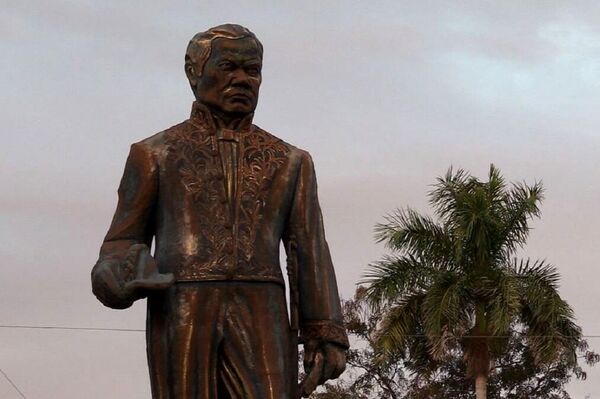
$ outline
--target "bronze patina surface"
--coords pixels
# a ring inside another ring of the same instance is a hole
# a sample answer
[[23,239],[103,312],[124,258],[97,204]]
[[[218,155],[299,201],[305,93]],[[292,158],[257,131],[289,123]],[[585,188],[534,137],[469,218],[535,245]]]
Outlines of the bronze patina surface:
[[[93,292],[104,305],[119,309],[127,308],[136,300],[148,297],[147,348],[153,399],[287,399],[308,396],[317,385],[336,377],[344,370],[348,342],[343,323],[334,270],[324,233],[313,164],[309,154],[252,124],[262,78],[262,45],[252,32],[238,25],[226,24],[195,35],[186,51],[185,70],[196,99],[189,119],[132,145],[119,188],[119,201],[112,223],[101,248],[99,259],[92,271]],[[285,244],[292,311],[288,318],[283,277],[279,262],[280,242]],[[298,343],[304,343],[306,379],[298,385]],[[154,255],[148,249],[155,239]]]

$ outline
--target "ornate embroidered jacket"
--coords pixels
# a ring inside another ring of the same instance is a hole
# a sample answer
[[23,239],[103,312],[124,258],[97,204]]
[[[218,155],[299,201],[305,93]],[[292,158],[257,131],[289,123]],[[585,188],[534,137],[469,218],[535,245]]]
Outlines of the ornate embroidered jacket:
[[[297,303],[301,335],[304,340],[315,338],[336,342],[344,347],[348,344],[343,325],[335,275],[324,234],[322,218],[317,196],[317,186],[312,161],[309,154],[250,124],[236,132],[217,131],[207,110],[195,102],[191,118],[151,137],[132,145],[119,190],[119,204],[101,249],[99,262],[125,258],[130,246],[141,243],[149,244],[155,239],[155,258],[161,273],[174,273],[177,282],[194,281],[257,281],[284,284],[279,261],[280,241],[284,242],[287,250],[292,300]],[[220,144],[223,140],[235,140],[235,152]]]

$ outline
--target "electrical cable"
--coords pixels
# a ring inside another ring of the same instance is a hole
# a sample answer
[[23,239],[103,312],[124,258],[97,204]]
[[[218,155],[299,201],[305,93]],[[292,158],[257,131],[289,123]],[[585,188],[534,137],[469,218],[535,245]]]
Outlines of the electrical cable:
[[145,332],[145,329],[137,329],[115,328],[77,327],[53,326],[45,326],[23,325],[0,325],[0,328],[13,329],[35,329],[58,330],[71,330],[94,331],[105,331],[128,332]]
[[27,399],[23,392],[19,389],[17,385],[10,379],[8,375],[4,372],[2,368],[0,368],[0,372],[10,384],[14,389],[15,391],[19,393],[19,394],[23,399]]
[[[79,327],[57,326],[47,326],[25,325],[0,325],[0,328],[11,329],[38,329],[55,330],[96,331],[100,332],[104,331],[125,332],[146,332],[145,329],[110,328],[94,327]],[[466,335],[459,337],[454,338],[510,338],[515,336],[503,335]],[[549,335],[523,335],[532,338],[555,338],[553,337],[567,338],[567,336]],[[428,337],[426,334],[411,334],[405,336],[417,338]],[[600,338],[600,335],[581,335],[580,338]]]

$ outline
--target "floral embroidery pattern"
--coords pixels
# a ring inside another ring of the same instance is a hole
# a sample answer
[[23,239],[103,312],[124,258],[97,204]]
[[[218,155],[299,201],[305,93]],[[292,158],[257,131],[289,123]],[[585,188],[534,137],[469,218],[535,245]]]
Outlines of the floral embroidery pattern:
[[[220,276],[225,277],[250,274],[257,276],[269,272],[271,265],[259,265],[252,262],[256,236],[259,230],[265,204],[274,177],[278,169],[286,162],[289,149],[281,140],[254,126],[250,130],[240,136],[237,190],[236,203],[228,205],[223,172],[214,130],[205,123],[198,125],[188,124],[189,128],[174,131],[166,139],[168,151],[168,160],[177,172],[186,191],[193,201],[197,214],[197,220],[193,221],[199,225],[198,249],[193,262],[180,272],[180,278],[189,279]],[[237,225],[237,235],[235,238],[232,228],[233,223]]]
[[262,213],[273,178],[278,168],[285,163],[289,149],[281,140],[260,129],[256,128],[243,137],[243,152],[240,167],[241,176],[239,190],[238,244],[239,248],[239,255],[244,262],[250,262],[254,249],[255,238],[263,216]]
[[215,147],[214,138],[208,129],[194,126],[189,129],[182,129],[167,137],[169,159],[173,162],[181,178],[181,182],[193,200],[198,213],[198,219],[200,235],[198,245],[197,258],[191,271],[189,267],[181,271],[186,277],[197,278],[207,275],[222,274],[227,274],[233,262],[231,250],[233,238],[226,226],[230,223],[230,216],[225,205],[222,200],[226,194],[222,182],[223,176],[219,157]]

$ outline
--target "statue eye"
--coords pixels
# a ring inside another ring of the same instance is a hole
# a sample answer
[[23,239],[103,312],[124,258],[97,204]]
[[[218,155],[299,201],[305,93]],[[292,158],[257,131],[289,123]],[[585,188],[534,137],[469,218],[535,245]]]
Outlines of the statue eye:
[[252,76],[258,76],[260,73],[260,68],[255,66],[251,66],[251,67],[246,68],[247,73]]
[[218,67],[222,70],[224,70],[229,71],[233,69],[233,65],[231,62],[227,61],[224,61],[220,63],[219,62]]

